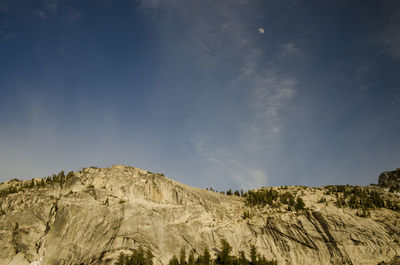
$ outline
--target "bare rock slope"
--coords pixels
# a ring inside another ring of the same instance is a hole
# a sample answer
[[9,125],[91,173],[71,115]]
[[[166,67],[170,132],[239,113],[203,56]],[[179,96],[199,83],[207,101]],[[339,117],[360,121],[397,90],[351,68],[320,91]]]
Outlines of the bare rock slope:
[[[284,205],[272,206],[247,206],[244,197],[230,196],[181,184],[158,174],[132,167],[118,165],[105,169],[89,168],[69,174],[63,181],[47,183],[39,179],[21,182],[15,180],[0,184],[0,207],[0,265],[49,264],[113,264],[121,251],[128,253],[139,246],[152,250],[155,257],[153,262],[166,264],[173,254],[177,254],[182,247],[200,254],[207,245],[212,253],[218,250],[220,239],[225,238],[232,246],[234,254],[243,249],[248,253],[251,243],[268,259],[276,259],[279,264],[377,264],[382,261],[389,261],[400,254],[400,213],[386,208],[378,208],[370,211],[370,216],[359,217],[359,210],[347,207],[337,208],[337,195],[327,192],[326,188],[293,187],[273,187],[278,193],[289,192],[304,199],[306,209],[301,211],[288,211]],[[399,194],[380,187],[370,187],[395,203],[399,201]]]

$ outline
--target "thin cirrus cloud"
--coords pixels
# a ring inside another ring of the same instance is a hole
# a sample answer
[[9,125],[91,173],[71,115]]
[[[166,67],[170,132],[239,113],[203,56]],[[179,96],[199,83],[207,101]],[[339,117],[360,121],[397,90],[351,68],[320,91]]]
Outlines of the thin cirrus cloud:
[[44,0],[43,3],[44,8],[49,11],[51,12],[55,12],[59,9],[60,3],[61,5],[62,0]]
[[43,20],[46,20],[47,18],[46,12],[42,10],[38,9],[34,10],[35,15],[39,18]]
[[300,54],[300,49],[293,43],[290,42],[283,45],[282,46],[282,52],[284,56],[295,55]]
[[[192,142],[195,153],[207,164],[212,164],[226,173],[240,187],[248,188],[267,185],[267,173],[268,169],[265,164],[255,163],[248,159],[248,154],[261,154],[279,135],[284,125],[284,121],[281,116],[281,110],[296,95],[297,80],[288,73],[283,72],[280,68],[278,55],[265,54],[259,47],[260,37],[269,38],[268,34],[259,34],[258,27],[255,17],[261,12],[255,4],[242,1],[191,1],[182,2],[172,0],[168,1],[142,0],[142,7],[149,9],[157,16],[173,17],[186,24],[184,40],[192,47],[191,51],[197,60],[207,67],[211,67],[216,73],[220,73],[219,67],[226,67],[226,62],[232,62],[236,67],[230,70],[231,79],[225,79],[222,83],[228,93],[233,91],[243,96],[243,101],[246,105],[246,118],[237,121],[235,128],[237,136],[230,140],[222,141],[218,140],[220,136],[207,130],[207,125],[199,121],[192,133]],[[298,54],[300,50],[292,43],[283,44],[283,50],[287,56]],[[226,117],[222,116],[221,121]]]
[[400,58],[400,19],[399,17],[399,22],[388,25],[383,38],[382,41],[383,43],[387,48],[390,54],[392,55],[394,59],[399,60]]
[[4,1],[0,1],[0,12],[6,12],[8,11],[8,7],[7,2],[3,0]]
[[394,59],[399,60],[400,58],[400,8],[396,1],[388,1],[384,3],[384,9],[385,15],[383,31],[380,40],[382,44],[386,47],[386,50]]

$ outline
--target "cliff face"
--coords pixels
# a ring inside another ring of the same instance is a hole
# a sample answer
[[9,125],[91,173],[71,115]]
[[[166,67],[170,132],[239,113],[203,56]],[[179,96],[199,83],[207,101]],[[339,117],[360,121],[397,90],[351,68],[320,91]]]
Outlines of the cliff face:
[[[154,262],[166,264],[173,254],[177,254],[182,246],[188,251],[202,252],[205,246],[209,247],[212,253],[219,248],[220,239],[225,238],[232,246],[234,254],[243,249],[248,253],[251,244],[256,245],[258,251],[268,259],[276,259],[279,264],[376,264],[382,261],[388,261],[400,253],[400,213],[382,208],[371,211],[371,216],[366,218],[356,216],[358,210],[347,208],[339,208],[334,205],[336,198],[334,194],[326,195],[324,188],[290,187],[284,190],[303,198],[307,209],[299,212],[286,211],[284,207],[272,208],[268,206],[249,208],[242,197],[224,195],[211,191],[190,187],[166,178],[162,175],[127,166],[115,166],[104,169],[89,168],[73,174],[62,185],[54,183],[39,187],[29,188],[0,197],[0,264],[113,264],[120,251],[127,253],[141,245],[155,254]],[[370,187],[378,190],[395,201],[399,201],[399,193],[390,193],[378,187]],[[0,185],[0,190],[23,184],[15,180]],[[246,210],[251,214],[247,219],[242,216]],[[322,197],[327,201],[317,203]],[[273,188],[279,192],[282,188]]]

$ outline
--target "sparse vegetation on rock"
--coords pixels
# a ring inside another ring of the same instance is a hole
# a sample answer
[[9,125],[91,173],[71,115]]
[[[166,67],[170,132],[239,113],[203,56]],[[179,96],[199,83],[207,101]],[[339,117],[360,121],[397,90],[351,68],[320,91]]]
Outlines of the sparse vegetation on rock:
[[0,197],[4,197],[11,194],[17,193],[24,190],[43,188],[47,186],[48,185],[58,184],[62,186],[66,181],[72,177],[73,177],[74,173],[72,171],[65,175],[64,171],[60,171],[58,174],[54,174],[43,179],[43,178],[39,180],[37,179],[33,179],[25,181],[21,181],[17,179],[12,180],[9,182],[16,182],[16,184],[14,184],[7,188],[0,190]]
[[278,265],[277,261],[273,260],[268,260],[263,256],[258,253],[256,248],[253,244],[249,254],[250,260],[247,259],[245,253],[242,251],[240,251],[238,256],[231,255],[232,248],[227,240],[221,239],[220,243],[221,245],[221,249],[217,253],[214,259],[211,258],[208,248],[205,248],[203,254],[195,258],[192,250],[190,253],[188,258],[186,260],[185,251],[183,247],[180,252],[180,256],[179,260],[175,255],[169,260],[169,265]]
[[282,193],[275,190],[271,188],[263,188],[263,189],[251,191],[251,190],[245,193],[246,203],[250,206],[255,206],[259,205],[264,206],[268,205],[272,207],[278,207],[280,204],[287,205],[287,210],[291,211],[293,210],[300,211],[305,209],[305,204],[302,198],[293,196],[290,192],[286,191]]
[[[360,209],[367,213],[370,209],[380,208],[386,208],[395,211],[400,211],[400,207],[399,204],[389,199],[385,200],[382,191],[376,190],[371,190],[367,188],[358,187],[358,186],[339,185],[337,186],[327,186],[328,194],[334,194],[336,197],[336,201],[335,205],[338,207],[348,207],[354,209]],[[369,215],[363,214],[363,218],[364,217]]]

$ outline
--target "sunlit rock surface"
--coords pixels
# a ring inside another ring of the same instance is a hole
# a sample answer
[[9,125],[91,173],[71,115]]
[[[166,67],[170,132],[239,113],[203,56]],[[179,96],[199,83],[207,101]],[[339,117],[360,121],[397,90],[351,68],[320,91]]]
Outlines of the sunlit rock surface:
[[[38,188],[27,188],[15,193],[0,197],[0,264],[113,264],[121,251],[128,253],[139,246],[151,249],[155,257],[153,262],[166,264],[173,254],[177,254],[182,246],[189,252],[201,253],[207,245],[213,254],[219,247],[220,239],[225,238],[232,246],[234,254],[243,249],[247,254],[251,244],[256,245],[258,251],[268,259],[275,259],[281,264],[377,264],[382,261],[388,262],[400,254],[400,213],[386,209],[371,210],[371,216],[366,218],[358,217],[355,209],[334,207],[335,194],[326,195],[323,188],[313,188],[293,186],[284,190],[302,197],[308,210],[296,212],[287,211],[285,207],[247,207],[244,198],[222,194],[181,184],[158,174],[132,167],[118,165],[105,169],[90,168],[77,172],[62,185],[55,183]],[[400,195],[376,186],[370,189],[378,189],[396,202]],[[22,184],[16,180],[0,184],[0,190]],[[245,211],[250,211],[250,218],[242,218]],[[326,202],[317,202],[324,197]]]

